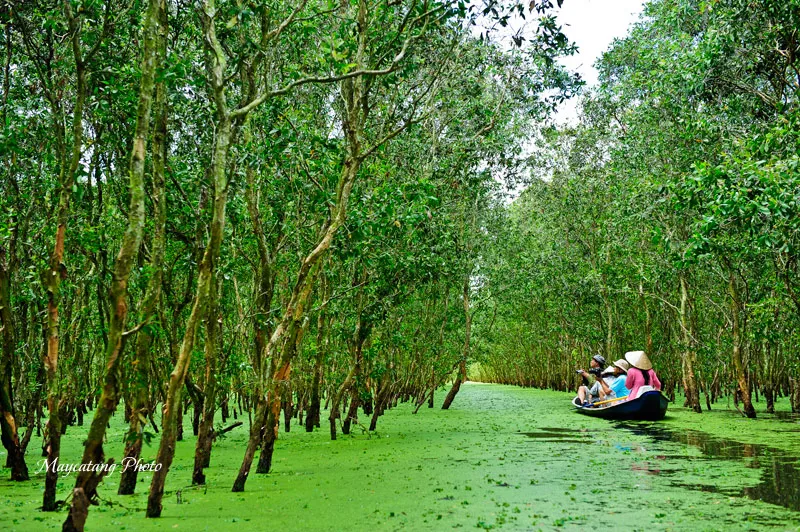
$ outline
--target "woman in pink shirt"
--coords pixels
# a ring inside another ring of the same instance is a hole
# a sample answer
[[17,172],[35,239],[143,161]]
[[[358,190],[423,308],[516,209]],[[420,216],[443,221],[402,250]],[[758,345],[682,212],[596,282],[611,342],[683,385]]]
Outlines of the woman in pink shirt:
[[643,386],[651,386],[656,390],[661,390],[661,384],[656,374],[652,368],[652,364],[646,354],[642,351],[633,351],[625,354],[625,358],[631,366],[628,372],[625,384],[626,388],[630,389],[629,399],[634,399],[638,397],[639,389]]

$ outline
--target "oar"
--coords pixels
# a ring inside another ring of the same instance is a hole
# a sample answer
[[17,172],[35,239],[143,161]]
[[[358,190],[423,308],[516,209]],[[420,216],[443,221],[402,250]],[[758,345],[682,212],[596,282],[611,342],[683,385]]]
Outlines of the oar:
[[593,403],[592,406],[597,406],[616,401],[620,401],[628,398],[627,394],[626,396],[621,397],[602,401]]

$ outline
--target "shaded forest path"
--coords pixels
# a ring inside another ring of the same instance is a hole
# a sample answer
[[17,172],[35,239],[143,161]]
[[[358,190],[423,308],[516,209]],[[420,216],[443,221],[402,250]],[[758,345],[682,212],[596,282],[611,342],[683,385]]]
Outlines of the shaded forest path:
[[[109,476],[100,491],[104,501],[94,512],[87,530],[355,530],[448,530],[454,528],[520,530],[577,529],[600,524],[633,530],[742,530],[753,529],[796,530],[800,523],[797,452],[789,446],[800,428],[796,420],[759,420],[779,449],[766,440],[752,444],[738,443],[724,431],[736,431],[735,418],[720,410],[704,416],[703,422],[714,434],[698,431],[692,414],[677,409],[661,424],[629,423],[621,426],[573,414],[568,406],[569,394],[496,385],[466,383],[449,411],[424,408],[415,416],[408,404],[387,412],[378,432],[370,436],[355,427],[353,436],[330,442],[324,429],[308,435],[295,424],[289,434],[281,433],[273,474],[253,475],[245,493],[230,493],[247,433],[246,422],[215,446],[207,487],[189,487],[194,441],[187,417],[187,438],[178,444],[174,475],[169,476],[163,517],[154,521],[143,518],[149,474],[145,473],[134,497],[116,496],[119,471]],[[0,518],[5,530],[60,529],[64,514],[44,514],[35,509],[41,505],[41,481],[11,484],[6,473],[0,483]],[[64,439],[63,461],[78,461],[84,427],[70,427]],[[107,446],[119,455],[125,427],[118,414],[112,423]],[[155,457],[155,442],[142,453],[147,461]],[[30,456],[32,476],[39,477],[37,457]],[[61,495],[74,479],[70,477],[58,488]],[[176,504],[176,490],[181,490],[182,505]],[[437,393],[437,407],[445,394]]]

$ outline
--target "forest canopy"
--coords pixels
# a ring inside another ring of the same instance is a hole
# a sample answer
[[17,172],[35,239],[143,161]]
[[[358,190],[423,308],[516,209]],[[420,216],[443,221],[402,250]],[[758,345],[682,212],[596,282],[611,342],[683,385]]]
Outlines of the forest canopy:
[[573,368],[598,352],[613,360],[633,348],[646,350],[659,368],[669,394],[684,393],[686,405],[699,412],[723,397],[732,398],[746,416],[754,417],[753,397],[763,396],[769,413],[778,397],[790,397],[793,412],[800,410],[800,360],[798,352],[800,209],[800,139],[798,131],[800,84],[798,29],[800,6],[797,2],[692,1],[666,0],[646,3],[642,17],[625,38],[616,40],[597,62],[601,82],[582,96],[580,119],[567,127],[546,129],[541,146],[530,161],[534,179],[518,200],[502,212],[490,251],[479,261],[490,311],[475,325],[482,358],[479,375],[493,381],[567,389],[574,385]]

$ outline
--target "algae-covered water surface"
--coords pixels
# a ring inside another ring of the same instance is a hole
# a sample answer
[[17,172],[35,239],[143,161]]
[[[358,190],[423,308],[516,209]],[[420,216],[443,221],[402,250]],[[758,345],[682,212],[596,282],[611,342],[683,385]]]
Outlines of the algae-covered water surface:
[[[632,530],[800,530],[800,455],[797,419],[743,420],[724,410],[696,415],[672,406],[666,420],[656,423],[614,423],[573,414],[568,394],[495,385],[471,384],[464,386],[451,410],[423,409],[415,416],[406,404],[387,412],[372,435],[356,429],[353,435],[330,441],[326,430],[308,434],[296,425],[278,441],[273,472],[268,475],[251,474],[244,494],[230,491],[246,442],[247,422],[215,445],[206,487],[189,486],[194,437],[178,443],[177,458],[168,479],[163,518],[151,521],[143,517],[150,475],[142,473],[136,496],[116,496],[119,472],[111,475],[101,487],[102,505],[92,508],[86,530],[414,530],[486,529],[541,530],[611,527]],[[40,513],[43,473],[37,473],[26,483],[11,483],[6,470],[0,483],[0,517],[3,530],[59,530],[65,514]],[[63,462],[77,462],[86,427],[70,427],[64,441]],[[108,434],[107,452],[119,454],[124,426],[117,418]],[[66,476],[59,485],[59,499],[65,496],[75,479]],[[38,456],[28,454],[32,473],[36,472]],[[143,458],[152,460],[156,447],[149,447]]]

